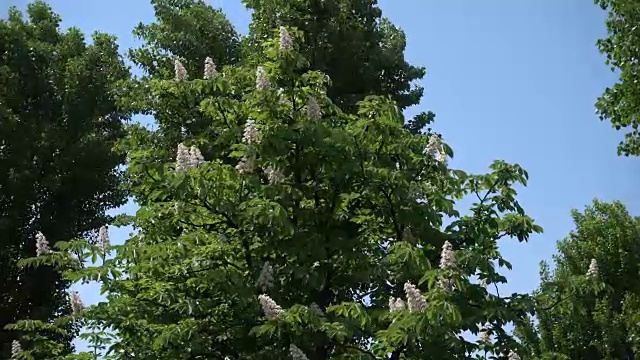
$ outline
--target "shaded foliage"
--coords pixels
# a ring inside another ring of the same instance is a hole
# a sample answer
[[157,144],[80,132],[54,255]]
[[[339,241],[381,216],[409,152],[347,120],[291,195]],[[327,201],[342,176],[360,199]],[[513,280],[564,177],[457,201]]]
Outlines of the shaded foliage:
[[[121,175],[117,167],[125,162],[123,156],[111,150],[115,142],[124,136],[123,121],[127,117],[115,107],[116,83],[130,76],[121,58],[114,37],[101,33],[94,34],[92,44],[88,45],[80,31],[73,27],[62,33],[60,27],[61,20],[44,2],[35,2],[27,7],[26,17],[13,7],[5,20],[0,21],[0,165],[3,175],[0,181],[0,248],[0,358],[8,358],[11,342],[19,334],[3,330],[5,325],[24,318],[47,321],[69,311],[65,290],[69,284],[55,269],[48,267],[25,271],[19,270],[17,260],[34,255],[36,231],[44,231],[51,242],[88,234],[109,220],[104,211],[124,204],[125,194],[119,187]],[[70,351],[71,336],[63,336],[58,339]]]
[[253,11],[249,35],[247,40],[249,55],[260,58],[260,46],[265,39],[271,37],[271,32],[281,26],[296,28],[303,32],[305,39],[299,51],[308,61],[308,65],[297,70],[303,73],[309,70],[318,70],[328,75],[332,80],[332,85],[328,90],[328,97],[345,112],[351,112],[357,108],[356,104],[369,95],[377,95],[390,96],[401,109],[418,104],[423,94],[423,88],[412,83],[425,75],[425,69],[411,65],[404,58],[406,39],[404,32],[392,24],[388,19],[384,18],[376,0],[337,0],[327,1],[309,0],[293,2],[282,0],[243,0],[247,7]]
[[[369,95],[389,96],[403,109],[419,103],[423,94],[423,88],[414,83],[423,78],[426,69],[411,65],[404,58],[406,38],[404,33],[383,16],[375,1],[369,0],[347,1],[327,1],[307,0],[300,2],[250,0],[244,2],[253,13],[249,34],[241,40],[237,33],[224,14],[201,1],[183,0],[152,0],[157,20],[150,24],[140,24],[133,33],[145,42],[143,47],[129,51],[133,62],[140,67],[151,77],[166,78],[171,70],[171,60],[176,57],[184,59],[189,75],[201,73],[200,65],[206,57],[211,57],[218,66],[242,62],[256,65],[261,62],[261,44],[273,35],[272,31],[280,26],[296,28],[304,33],[305,39],[299,50],[306,58],[306,64],[297,69],[299,75],[309,70],[320,70],[333,80],[328,90],[328,97],[345,112],[351,113],[357,110],[357,103]],[[435,114],[425,111],[406,123],[406,127],[417,133],[434,120]],[[145,113],[152,113],[142,104],[134,104],[135,110]],[[140,99],[147,93],[143,83],[138,85]]]

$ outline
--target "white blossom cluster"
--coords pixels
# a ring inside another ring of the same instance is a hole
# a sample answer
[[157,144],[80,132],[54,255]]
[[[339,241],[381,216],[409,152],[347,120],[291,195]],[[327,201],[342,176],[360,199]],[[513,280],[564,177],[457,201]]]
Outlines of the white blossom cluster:
[[275,320],[279,318],[283,312],[283,309],[271,298],[267,294],[262,294],[258,296],[259,302],[266,317],[270,320]]
[[188,169],[191,161],[190,160],[189,148],[183,144],[181,142],[178,146],[176,158],[176,170],[183,171]]
[[296,345],[292,344],[290,346],[290,354],[293,360],[308,360],[307,356],[303,353],[301,349],[299,349]]
[[520,356],[516,353],[512,351],[510,351],[508,355],[508,360],[521,360]]
[[212,58],[208,57],[205,59],[204,66],[204,79],[208,80],[212,80],[213,79],[217,76],[217,72],[215,63],[213,62]]
[[[260,141],[260,133],[253,119],[248,119],[245,124],[243,132],[242,142],[248,145],[258,144]],[[255,157],[251,155],[245,155],[238,163],[235,168],[239,173],[244,175],[253,173],[255,169]]]
[[261,66],[258,66],[256,72],[256,89],[260,91],[268,90],[271,85],[266,73],[265,69]]
[[424,150],[424,153],[434,156],[438,162],[445,163],[447,160],[447,155],[444,150],[442,143],[439,136],[432,134],[429,138],[428,144]]
[[322,118],[322,112],[320,107],[315,97],[311,96],[310,96],[307,101],[306,107],[308,119],[316,121]]
[[110,246],[110,241],[109,237],[108,228],[107,226],[101,226],[99,230],[97,245],[103,253],[103,254],[107,254],[109,252]]
[[270,166],[265,169],[265,172],[268,180],[270,184],[275,185],[279,184],[283,182],[285,178],[283,172],[279,169],[275,167],[271,166]]
[[390,297],[389,302],[389,306],[390,312],[394,312],[403,310],[407,307],[406,306],[405,302],[400,298],[398,298]]
[[273,286],[273,269],[267,260],[264,264],[262,268],[256,283],[256,286],[260,288],[264,292]]
[[293,46],[293,43],[290,35],[287,29],[283,26],[282,25],[279,29],[279,44],[280,50],[291,50]]
[[441,253],[440,264],[440,269],[449,269],[454,268],[456,264],[454,251],[452,246],[449,241],[445,241],[442,247]]
[[253,173],[255,166],[255,161],[252,157],[244,156],[236,166],[235,168],[239,173],[244,175]]
[[74,315],[77,315],[83,310],[84,306],[78,291],[72,291],[69,295],[69,299],[72,310]]
[[488,285],[488,284],[486,279],[482,279],[479,281],[479,285],[484,288],[486,289]]
[[193,167],[197,167],[205,163],[204,157],[203,156],[199,148],[195,146],[191,146],[190,149],[189,153],[190,157],[190,166]]
[[490,334],[488,329],[486,326],[486,325],[481,328],[480,333],[479,342],[483,344],[489,344],[491,339]]
[[322,310],[318,304],[316,303],[312,303],[309,307],[310,310],[314,312],[320,316],[324,316],[324,314]]
[[184,171],[190,168],[199,166],[205,162],[204,158],[201,153],[199,149],[195,146],[188,147],[182,143],[179,143],[177,151],[175,168],[179,171]]
[[12,360],[17,359],[19,359],[20,354],[22,351],[21,345],[20,344],[18,340],[14,340],[12,341],[11,350],[11,358]]
[[447,278],[440,278],[437,282],[437,286],[444,290],[449,291],[453,291],[455,287],[455,285],[451,279]]
[[248,145],[257,144],[260,142],[260,134],[258,129],[253,119],[248,119],[244,126],[243,135],[242,142]]
[[591,259],[590,264],[587,271],[586,276],[590,278],[594,278],[598,277],[599,273],[599,267],[596,259]]
[[404,283],[404,290],[406,294],[407,298],[407,302],[408,308],[410,312],[418,312],[423,311],[426,307],[426,301],[421,293],[417,287],[409,282]]
[[174,62],[174,64],[175,80],[180,81],[188,80],[187,79],[187,72],[184,66],[180,60],[176,59]]
[[46,238],[42,233],[38,231],[36,234],[35,238],[36,242],[36,255],[39,256],[45,255],[51,252],[49,245],[49,244]]

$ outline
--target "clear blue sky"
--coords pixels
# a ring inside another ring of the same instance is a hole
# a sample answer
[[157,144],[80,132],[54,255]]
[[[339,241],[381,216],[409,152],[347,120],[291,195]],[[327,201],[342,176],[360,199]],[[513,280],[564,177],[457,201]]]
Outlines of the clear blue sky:
[[[494,159],[502,159],[519,163],[528,170],[531,178],[529,186],[520,192],[520,200],[529,213],[545,230],[544,234],[532,238],[527,245],[509,241],[502,243],[503,254],[515,265],[504,291],[529,292],[538,285],[538,265],[541,260],[550,259],[555,249],[555,243],[573,229],[569,211],[573,208],[582,208],[595,197],[605,200],[622,200],[633,213],[640,215],[640,201],[636,192],[640,178],[640,159],[617,157],[616,148],[621,136],[606,123],[600,122],[594,114],[594,102],[603,89],[617,79],[604,64],[604,60],[595,47],[595,41],[605,34],[605,14],[589,0],[522,0],[518,1],[420,0],[379,0],[385,15],[405,30],[408,39],[407,58],[412,63],[426,66],[429,72],[423,82],[427,92],[421,105],[409,111],[433,110],[437,116],[435,127],[454,149],[456,157],[450,165],[471,172],[483,172]],[[49,0],[50,4],[63,18],[65,27],[77,26],[87,33],[100,30],[117,35],[122,49],[137,45],[130,32],[139,21],[150,22],[154,18],[147,0]],[[215,7],[221,7],[241,33],[246,33],[250,17],[239,0],[209,0]],[[95,287],[82,289],[87,302],[97,301]],[[116,243],[123,241],[128,231],[116,230],[112,234]],[[27,1],[13,0],[13,4],[23,8]]]

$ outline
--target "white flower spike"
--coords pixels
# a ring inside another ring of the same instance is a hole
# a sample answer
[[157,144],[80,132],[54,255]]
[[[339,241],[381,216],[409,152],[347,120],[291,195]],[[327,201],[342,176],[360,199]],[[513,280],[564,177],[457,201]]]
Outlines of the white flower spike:
[[455,261],[455,255],[451,243],[447,241],[445,241],[442,247],[440,263],[440,269],[449,269],[455,267],[456,262]]
[[293,43],[290,35],[287,29],[283,26],[282,25],[279,29],[279,44],[280,50],[291,50],[293,47]]
[[84,306],[78,291],[72,291],[69,296],[69,299],[72,310],[74,315],[78,315],[84,308]]
[[259,66],[256,71],[256,89],[260,91],[262,91],[266,90],[270,87],[270,83],[266,72],[262,66]]
[[107,226],[103,226],[99,228],[98,240],[97,245],[103,253],[104,254],[108,254],[110,250],[110,241],[109,237],[108,228]]
[[419,290],[414,285],[407,281],[404,286],[405,294],[406,292],[408,308],[410,312],[419,312],[423,311],[426,307],[426,301]]
[[243,132],[243,136],[242,140],[244,144],[250,145],[259,143],[259,138],[260,134],[258,129],[253,119],[248,119],[245,125]]
[[293,360],[308,360],[307,356],[303,353],[301,349],[299,349],[296,345],[292,344],[290,346],[290,354]]
[[389,301],[389,308],[390,312],[394,312],[403,310],[407,307],[406,306],[405,302],[400,298],[395,298],[391,297]]
[[11,360],[18,359],[22,350],[21,346],[18,340],[14,340],[12,341],[11,350]]
[[181,62],[180,60],[176,59],[174,62],[175,80],[180,81],[188,80],[187,79],[187,72],[184,66]]
[[264,264],[259,275],[256,285],[264,292],[273,286],[273,269],[267,260]]
[[37,232],[35,237],[36,241],[36,256],[40,256],[48,254],[51,252],[49,245],[49,244],[46,238],[41,232]]
[[594,278],[598,277],[599,273],[599,267],[596,259],[591,259],[590,263],[586,276],[590,278]]
[[204,67],[204,79],[209,80],[210,80],[214,79],[217,75],[216,65],[210,57],[205,58]]
[[272,299],[266,294],[258,295],[258,300],[266,317],[270,320],[274,320],[278,319],[283,312],[282,308]]

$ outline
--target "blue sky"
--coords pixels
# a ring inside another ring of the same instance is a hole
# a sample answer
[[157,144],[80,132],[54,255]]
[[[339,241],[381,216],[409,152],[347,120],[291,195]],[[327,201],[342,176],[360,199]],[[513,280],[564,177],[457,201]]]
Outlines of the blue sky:
[[[438,117],[434,127],[456,151],[451,166],[471,172],[484,172],[494,159],[518,163],[528,170],[531,178],[528,187],[521,190],[519,199],[532,217],[545,228],[545,233],[534,237],[526,244],[508,241],[501,244],[504,256],[515,265],[504,291],[529,292],[538,285],[538,265],[541,260],[550,259],[555,249],[555,243],[573,229],[569,211],[573,208],[582,208],[595,197],[604,200],[620,200],[627,204],[631,212],[640,215],[640,198],[632,196],[640,178],[639,159],[618,157],[615,149],[622,135],[596,117],[593,104],[604,88],[616,80],[595,47],[595,40],[605,35],[605,14],[589,0],[523,0],[519,1],[419,0],[379,0],[385,15],[405,30],[408,39],[407,58],[411,63],[426,66],[428,71],[423,83],[426,93],[421,105],[409,110],[409,114],[424,110],[433,110]],[[149,22],[153,19],[152,7],[144,0],[49,0],[50,5],[63,17],[63,26],[77,26],[87,34],[99,29],[117,35],[123,50],[139,43],[130,34],[138,21]],[[221,7],[241,33],[245,33],[250,19],[240,0],[209,0],[215,7]],[[81,292],[88,303],[98,300],[96,287],[87,287]],[[129,230],[113,230],[113,242],[118,243],[126,238]],[[23,9],[27,1],[8,0]],[[6,12],[6,0],[0,6],[3,16]]]

